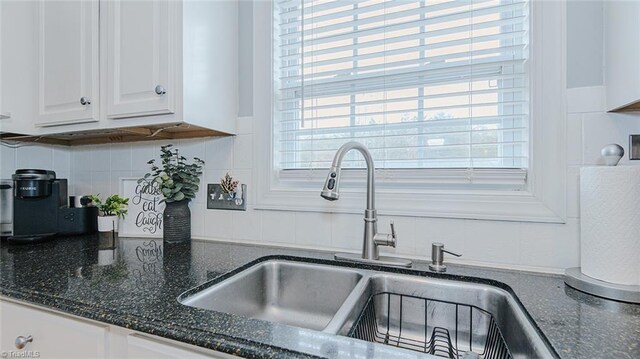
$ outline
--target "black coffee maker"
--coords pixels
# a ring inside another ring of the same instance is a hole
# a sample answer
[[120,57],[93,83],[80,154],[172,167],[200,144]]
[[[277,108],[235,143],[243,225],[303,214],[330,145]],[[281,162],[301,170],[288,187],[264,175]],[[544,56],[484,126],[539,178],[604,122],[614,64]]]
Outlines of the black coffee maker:
[[12,175],[13,185],[13,217],[12,234],[7,238],[14,242],[30,242],[42,240],[58,235],[69,235],[95,233],[97,229],[97,207],[69,208],[69,198],[67,194],[67,179],[57,179],[54,171],[38,169],[19,169]]

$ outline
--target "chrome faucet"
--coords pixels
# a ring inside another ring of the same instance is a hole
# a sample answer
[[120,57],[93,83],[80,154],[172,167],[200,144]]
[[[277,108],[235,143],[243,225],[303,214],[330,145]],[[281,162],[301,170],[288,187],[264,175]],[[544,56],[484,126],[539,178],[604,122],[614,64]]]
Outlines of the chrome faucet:
[[377,233],[377,215],[375,207],[375,185],[374,181],[375,173],[375,169],[373,159],[370,153],[366,147],[360,143],[356,142],[348,142],[339,148],[336,153],[322,191],[321,196],[326,199],[332,201],[339,199],[339,191],[341,170],[341,166],[344,156],[351,150],[358,150],[363,156],[367,166],[367,183],[366,206],[364,214],[364,230],[363,247],[361,256],[354,255],[350,253],[337,253],[334,258],[344,260],[389,265],[411,267],[411,261],[394,258],[380,257],[379,252],[379,246],[390,246],[395,248],[397,241],[397,237],[393,222],[391,222],[391,234]]

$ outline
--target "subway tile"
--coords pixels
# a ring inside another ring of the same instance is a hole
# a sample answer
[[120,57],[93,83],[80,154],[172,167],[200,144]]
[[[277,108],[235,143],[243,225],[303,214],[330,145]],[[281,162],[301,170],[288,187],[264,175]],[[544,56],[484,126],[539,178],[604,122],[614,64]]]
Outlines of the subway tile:
[[248,134],[252,134],[253,132],[253,123],[254,121],[253,117],[239,117],[237,120],[237,130],[239,135]]
[[332,238],[332,247],[347,250],[362,250],[364,231],[364,224],[363,215],[337,213],[332,216],[332,224],[331,228]]
[[92,194],[91,172],[87,171],[83,172],[74,173],[72,178],[71,183],[73,188],[73,192],[69,192],[70,195],[75,195],[80,196]]
[[106,171],[91,171],[91,194],[97,195],[103,199],[113,194],[111,191],[111,184],[112,180],[110,176],[110,172]]
[[520,244],[521,248],[519,264],[521,265],[537,267],[561,269],[578,266],[579,262],[579,219],[570,219],[564,224],[534,223],[523,223],[520,238]]
[[579,199],[580,187],[580,179],[579,181],[580,166],[569,166],[567,170],[567,185],[566,189],[567,193],[567,217],[572,218],[577,218],[580,214],[579,209],[580,197]]
[[124,178],[132,178],[131,171],[109,171],[109,178],[110,186],[109,195],[116,194],[122,195],[121,188],[121,180]]
[[131,144],[126,143],[124,144],[119,144],[111,145],[110,150],[110,166],[111,170],[118,171],[132,171],[132,153]]
[[261,211],[257,211],[250,207],[248,207],[246,211],[232,211],[232,239],[244,240],[259,241],[262,239],[261,223],[262,223]]
[[53,167],[53,150],[51,145],[26,145],[17,149],[17,159],[16,168],[25,168],[44,169],[51,170]]
[[520,257],[520,250],[521,222],[473,220],[467,220],[465,224],[468,236],[466,238],[465,245],[460,254],[464,256],[464,260],[469,260],[487,263],[518,264]]
[[582,115],[576,114],[569,114],[567,121],[567,139],[566,143],[567,159],[567,163],[570,165],[578,165],[582,164],[582,151],[583,147],[582,140]]
[[289,243],[294,243],[295,233],[295,213],[287,211],[268,211],[261,211],[262,217],[262,241],[268,242]]
[[295,243],[303,246],[322,247],[331,247],[331,225],[332,215],[329,213],[307,212],[295,212]]
[[52,168],[57,172],[71,173],[71,150],[69,147],[57,146],[53,146],[53,164]]
[[16,167],[16,149],[2,145],[0,147],[0,177],[3,179],[10,179],[12,174],[15,173]]
[[592,87],[583,87],[567,89],[567,110],[570,114],[574,113],[605,112],[605,86],[594,86]]
[[221,137],[219,138],[215,138],[207,139],[205,143],[205,169],[233,168],[233,155],[234,137]]
[[191,232],[192,236],[203,237],[205,234],[205,225],[208,221],[205,219],[206,209],[203,204],[195,203],[190,203],[191,217]]
[[461,253],[465,251],[468,238],[467,224],[468,220],[460,219],[428,218],[416,218],[415,229],[415,255],[421,256],[427,260],[431,259],[431,250],[433,242],[439,242],[444,244],[446,248],[454,252]]
[[203,160],[205,159],[205,140],[201,138],[195,139],[184,139],[179,141],[178,147],[181,155],[186,157],[190,162],[195,157],[199,158]]
[[90,163],[92,161],[91,152],[91,148],[87,146],[81,146],[75,147],[71,150],[71,169],[73,174],[76,175],[82,173],[86,173],[91,172]]
[[233,149],[234,153],[233,168],[236,169],[251,169],[253,162],[253,135],[240,135],[235,137],[234,145]]
[[93,171],[109,171],[111,168],[110,145],[99,145],[95,146],[91,146],[89,147],[91,151],[90,154],[91,158],[88,168]]
[[233,235],[233,228],[232,211],[228,210],[222,210],[206,209],[204,215],[204,234],[206,237],[220,239],[231,239]]

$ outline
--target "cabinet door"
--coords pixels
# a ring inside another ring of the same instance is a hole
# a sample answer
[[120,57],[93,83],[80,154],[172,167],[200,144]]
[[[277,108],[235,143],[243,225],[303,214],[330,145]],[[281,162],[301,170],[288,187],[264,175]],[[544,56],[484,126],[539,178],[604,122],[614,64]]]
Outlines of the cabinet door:
[[[2,301],[0,305],[0,348],[5,351],[12,350],[18,352],[26,351],[35,352],[42,358],[105,358],[107,329],[96,325],[16,304]],[[16,338],[20,336],[26,337],[31,336],[32,340],[25,345],[23,349],[18,349],[15,344]]]
[[173,113],[176,93],[175,82],[175,45],[173,39],[176,29],[175,21],[177,17],[175,7],[177,2],[166,0],[128,0],[124,1],[114,0],[103,3],[106,8],[106,28],[107,46],[106,50],[107,64],[106,78],[107,86],[107,118],[122,118],[148,115]]
[[38,114],[35,125],[43,126],[98,121],[98,103],[99,57],[98,53],[99,9],[97,0],[86,0],[63,1],[40,0],[38,6],[38,49],[39,53],[38,86]]

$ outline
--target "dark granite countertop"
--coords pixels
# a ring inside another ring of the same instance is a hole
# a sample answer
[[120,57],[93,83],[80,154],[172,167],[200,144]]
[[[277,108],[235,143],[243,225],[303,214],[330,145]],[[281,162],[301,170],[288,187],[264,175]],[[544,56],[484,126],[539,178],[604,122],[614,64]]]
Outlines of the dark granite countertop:
[[[178,303],[176,298],[184,291],[264,256],[277,255],[331,259],[331,253],[194,240],[190,243],[162,246],[162,239],[121,239],[115,242],[93,236],[70,238],[61,238],[40,244],[14,245],[2,242],[0,254],[0,295],[79,316],[233,354],[254,358],[421,358],[421,354],[325,333],[185,306]],[[500,281],[511,287],[532,317],[562,358],[640,358],[640,305],[625,304],[594,297],[565,286],[561,276],[450,265],[448,274],[485,278]],[[427,271],[427,262],[414,264],[414,270]]]

